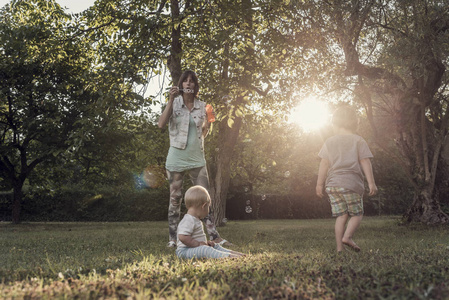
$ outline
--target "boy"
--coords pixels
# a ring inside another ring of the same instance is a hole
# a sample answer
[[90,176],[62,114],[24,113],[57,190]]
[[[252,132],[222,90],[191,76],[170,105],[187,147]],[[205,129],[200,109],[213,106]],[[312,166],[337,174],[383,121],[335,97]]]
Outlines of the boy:
[[364,192],[364,179],[363,174],[365,175],[369,186],[369,195],[372,196],[377,193],[377,187],[374,179],[371,162],[370,160],[373,156],[367,144],[363,138],[355,134],[358,123],[356,112],[349,107],[341,107],[334,112],[332,120],[335,135],[327,139],[324,144],[319,153],[321,160],[319,168],[316,190],[316,194],[321,198],[323,194],[324,185],[330,201],[332,210],[332,215],[336,217],[335,230],[336,243],[338,252],[342,251],[346,245],[356,252],[360,251],[360,247],[352,240],[353,235],[360,224],[363,216],[363,205],[362,196]]
[[185,195],[185,203],[188,210],[178,226],[177,233],[177,238],[178,236],[176,253],[178,257],[186,259],[199,258],[221,258],[232,257],[230,258],[244,256],[244,254],[227,249],[224,248],[212,241],[208,241],[204,232],[201,220],[208,215],[211,202],[209,194],[204,187],[197,185],[188,189]]

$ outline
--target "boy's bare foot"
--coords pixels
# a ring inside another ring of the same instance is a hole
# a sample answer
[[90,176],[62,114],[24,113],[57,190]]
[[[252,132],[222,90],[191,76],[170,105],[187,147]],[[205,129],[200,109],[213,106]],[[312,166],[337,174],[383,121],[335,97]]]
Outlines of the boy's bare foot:
[[350,249],[356,252],[360,252],[361,250],[361,249],[352,239],[348,239],[350,240],[343,241],[343,244],[349,247],[350,247]]

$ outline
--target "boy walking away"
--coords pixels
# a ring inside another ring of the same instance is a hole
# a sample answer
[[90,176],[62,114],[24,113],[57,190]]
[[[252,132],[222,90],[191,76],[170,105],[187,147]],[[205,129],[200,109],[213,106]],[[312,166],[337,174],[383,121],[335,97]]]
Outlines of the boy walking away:
[[177,246],[176,253],[178,257],[186,259],[199,258],[225,258],[229,257],[233,258],[243,256],[244,254],[224,248],[212,241],[207,241],[201,220],[209,214],[209,208],[211,201],[208,191],[202,186],[197,185],[188,189],[184,197],[186,206],[188,210],[179,224],[177,231]]
[[332,123],[335,135],[326,140],[319,153],[321,160],[319,168],[316,190],[316,194],[321,198],[323,195],[324,186],[328,195],[332,210],[332,216],[336,217],[335,230],[336,243],[338,252],[342,251],[345,245],[358,252],[360,248],[352,239],[363,218],[363,202],[362,198],[364,191],[364,178],[363,173],[365,175],[369,186],[369,195],[372,196],[377,193],[377,187],[374,179],[371,162],[370,160],[373,156],[365,140],[355,133],[358,123],[358,119],[355,110],[346,106],[338,109],[333,113]]

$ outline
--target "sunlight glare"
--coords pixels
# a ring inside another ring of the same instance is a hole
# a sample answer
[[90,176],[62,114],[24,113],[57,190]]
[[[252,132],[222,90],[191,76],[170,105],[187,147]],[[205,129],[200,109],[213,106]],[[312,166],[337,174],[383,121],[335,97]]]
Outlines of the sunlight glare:
[[295,108],[293,110],[290,116],[290,120],[295,123],[299,125],[305,132],[309,132],[317,130],[325,126],[329,120],[329,110],[327,104],[324,102],[313,98],[309,98],[304,100]]

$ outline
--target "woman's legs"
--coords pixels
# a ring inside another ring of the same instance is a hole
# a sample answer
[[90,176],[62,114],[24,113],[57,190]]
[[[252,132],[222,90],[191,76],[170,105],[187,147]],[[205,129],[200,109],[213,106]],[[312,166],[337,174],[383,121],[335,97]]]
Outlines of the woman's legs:
[[172,241],[176,243],[177,239],[177,227],[179,223],[180,219],[180,214],[182,198],[182,186],[184,173],[166,171],[168,177],[170,188],[170,200],[168,212],[169,234],[169,241]]

